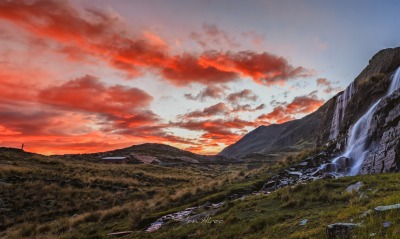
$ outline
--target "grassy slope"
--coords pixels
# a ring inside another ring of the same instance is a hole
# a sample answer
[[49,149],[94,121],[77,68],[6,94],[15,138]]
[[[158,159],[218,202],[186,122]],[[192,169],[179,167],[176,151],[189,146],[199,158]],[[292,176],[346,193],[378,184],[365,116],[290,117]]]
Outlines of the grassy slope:
[[[75,233],[85,238],[91,235],[104,235],[108,232],[118,230],[130,230],[136,226],[139,220],[156,210],[160,211],[195,201],[200,198],[222,190],[224,185],[238,177],[239,171],[243,169],[244,165],[185,166],[176,168],[142,164],[136,165],[119,165],[88,162],[71,158],[67,160],[57,157],[48,157],[40,155],[26,153],[19,150],[1,148],[0,153],[0,237],[15,238],[41,236],[37,238],[52,238],[72,234],[71,238],[76,238]],[[92,223],[95,227],[89,228]]]
[[[183,225],[177,224],[166,227],[152,234],[141,232],[131,237],[150,238],[325,238],[325,227],[329,224],[339,222],[347,222],[364,223],[364,227],[354,231],[356,238],[368,238],[370,233],[375,233],[383,238],[399,238],[400,210],[387,214],[379,216],[372,214],[363,218],[358,217],[364,212],[377,206],[400,203],[400,174],[381,174],[341,178],[337,180],[325,180],[315,181],[310,184],[284,188],[268,195],[251,196],[243,200],[228,203],[219,214],[215,215],[211,220],[224,220],[221,224],[200,223]],[[359,181],[363,183],[360,193],[350,193],[344,192],[347,186]],[[392,226],[385,232],[381,224],[386,221],[392,221]],[[299,222],[304,219],[309,220],[305,226],[300,226]]]
[[[322,180],[293,187],[287,187],[267,195],[250,196],[243,200],[227,201],[225,205],[211,220],[222,220],[224,223],[198,223],[188,224],[170,223],[154,233],[147,233],[140,230],[146,224],[154,221],[160,216],[209,201],[214,202],[223,201],[227,195],[240,192],[250,193],[261,186],[264,181],[277,170],[278,166],[269,173],[262,169],[244,173],[251,178],[238,176],[243,167],[239,165],[224,167],[215,165],[210,168],[168,168],[149,165],[106,165],[73,161],[68,161],[36,155],[27,155],[21,152],[2,153],[0,159],[0,222],[10,225],[7,229],[1,229],[0,237],[12,238],[108,238],[107,233],[116,231],[135,230],[132,234],[120,238],[325,238],[325,225],[337,222],[361,222],[366,226],[354,231],[358,238],[367,238],[370,233],[383,234],[382,222],[391,221],[392,225],[385,233],[385,238],[399,238],[400,214],[396,212],[379,216],[371,215],[364,218],[358,218],[362,213],[377,206],[400,203],[400,174],[368,175],[342,178],[335,180]],[[48,181],[50,179],[77,180],[97,185],[93,187],[75,188],[70,182],[65,185]],[[345,193],[345,187],[359,181],[364,182],[360,193]],[[35,180],[24,181],[12,183],[9,178],[14,175],[25,179],[35,176]],[[304,219],[308,219],[306,226],[300,226],[299,222]],[[103,185],[119,187],[116,191]],[[144,181],[133,176],[140,174]],[[9,209],[18,210],[13,215]]]

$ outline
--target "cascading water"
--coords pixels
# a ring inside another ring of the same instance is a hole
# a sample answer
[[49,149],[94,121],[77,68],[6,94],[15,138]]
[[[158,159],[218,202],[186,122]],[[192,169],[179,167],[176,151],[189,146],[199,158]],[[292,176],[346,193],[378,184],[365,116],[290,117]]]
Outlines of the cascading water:
[[[336,165],[344,165],[344,167],[349,167],[349,169],[345,168],[343,173],[346,175],[356,175],[359,171],[362,164],[369,150],[366,146],[368,138],[368,132],[370,128],[372,116],[373,116],[379,103],[383,98],[392,94],[396,90],[400,88],[400,66],[396,71],[392,78],[390,86],[386,95],[377,101],[351,128],[348,136],[346,149],[344,153],[338,157],[332,160],[332,163]],[[348,158],[350,158],[350,163],[348,159]]]
[[329,139],[334,139],[338,136],[340,125],[344,117],[345,113],[345,109],[352,96],[355,92],[354,81],[341,93],[343,94],[338,95],[336,100],[332,122],[330,132]]

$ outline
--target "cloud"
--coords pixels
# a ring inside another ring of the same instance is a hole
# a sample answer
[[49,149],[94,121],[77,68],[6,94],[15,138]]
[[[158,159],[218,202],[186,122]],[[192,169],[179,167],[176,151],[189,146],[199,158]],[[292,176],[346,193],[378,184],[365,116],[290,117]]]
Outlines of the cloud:
[[185,94],[184,97],[190,100],[198,100],[203,101],[207,98],[216,99],[218,99],[225,95],[225,91],[227,88],[227,87],[212,85],[205,87],[201,92],[200,91],[197,95],[189,94]]
[[199,59],[199,64],[205,67],[211,67],[223,72],[230,72],[240,76],[249,77],[253,79],[256,83],[266,85],[268,86],[276,84],[282,84],[291,78],[308,77],[314,73],[302,67],[294,67],[288,63],[286,59],[271,54],[266,52],[260,53],[256,53],[251,51],[229,52],[223,53],[216,51],[207,51],[202,54]]
[[40,102],[50,105],[56,106],[60,108],[80,110],[97,113],[102,113],[121,116],[122,117],[129,117],[138,108],[149,105],[153,98],[148,94],[142,90],[132,87],[128,87],[119,85],[115,85],[110,87],[105,86],[98,78],[90,75],[87,75],[76,79],[68,81],[60,85],[49,87],[39,92],[38,96]]
[[[243,133],[247,132],[246,127],[256,127],[259,123],[255,122],[242,120],[238,118],[234,118],[230,119],[222,119],[200,120],[190,120],[178,122],[170,123],[177,127],[186,129],[190,130],[203,132],[199,139],[205,142],[210,142],[210,141],[222,143],[226,145],[229,145],[235,142],[241,137],[242,137]],[[238,133],[237,130],[242,130]]]
[[260,115],[258,118],[259,121],[273,122],[278,123],[283,123],[292,120],[296,118],[295,116],[299,114],[308,114],[313,112],[319,108],[324,102],[324,100],[318,98],[316,94],[318,92],[314,91],[307,95],[296,97],[289,103],[283,102],[276,104],[275,108],[269,113]]
[[224,103],[220,102],[221,103],[218,103],[209,107],[204,108],[203,110],[199,110],[193,111],[182,116],[179,118],[184,118],[186,119],[191,118],[195,118],[206,117],[207,118],[219,115],[225,115],[229,113],[231,111],[228,106]]
[[254,108],[249,104],[246,104],[242,105],[237,105],[230,111],[234,113],[243,112],[254,112],[256,111],[265,109],[265,104],[261,104]]
[[205,118],[210,118],[218,116],[227,116],[230,114],[238,113],[243,112],[253,112],[264,109],[265,108],[265,104],[261,104],[254,108],[249,104],[240,105],[236,104],[233,108],[231,108],[226,104],[222,102],[213,105],[205,108],[202,110],[198,110],[192,111],[183,115],[179,115],[178,118],[181,119],[186,119]]
[[245,89],[241,91],[229,94],[226,99],[231,104],[235,105],[242,101],[256,101],[258,98],[258,96],[254,94],[254,92],[249,89]]
[[227,46],[230,48],[236,48],[240,46],[240,44],[236,41],[234,37],[230,36],[227,32],[219,28],[218,25],[205,23],[202,27],[202,32],[193,32],[190,34],[190,38],[203,47],[206,48],[213,46],[215,46],[222,47]]
[[250,38],[253,45],[258,47],[262,45],[264,43],[265,39],[265,37],[264,36],[260,34],[255,31],[248,31],[241,34],[245,37],[246,37]]
[[[59,53],[64,54],[72,61],[87,61],[85,55],[97,58],[107,63],[112,67],[125,73],[128,78],[135,78],[142,75],[144,71],[158,74],[164,79],[178,86],[182,86],[196,83],[207,85],[236,81],[243,77],[249,77],[259,84],[267,85],[282,84],[289,79],[310,76],[311,72],[300,66],[295,67],[288,63],[286,59],[266,52],[260,53],[249,51],[232,52],[214,51],[209,50],[201,53],[185,52],[179,55],[171,53],[167,43],[154,32],[146,32],[134,35],[126,27],[119,16],[91,9],[80,11],[76,9],[67,1],[50,0],[46,1],[42,0],[0,1],[0,18],[8,21],[29,32],[37,38],[45,38],[59,44],[61,49]],[[217,39],[221,39],[225,42],[234,40],[228,34],[214,25],[206,24],[202,27],[205,35]]]
[[324,93],[330,94],[330,93],[339,91],[342,89],[339,87],[333,87],[331,82],[325,78],[318,78],[316,81],[317,85],[322,87],[326,87],[323,90]]

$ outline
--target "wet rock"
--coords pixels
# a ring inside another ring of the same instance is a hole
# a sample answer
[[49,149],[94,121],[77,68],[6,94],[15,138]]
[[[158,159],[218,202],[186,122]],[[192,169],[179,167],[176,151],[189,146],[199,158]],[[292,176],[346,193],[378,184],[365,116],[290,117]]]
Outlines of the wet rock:
[[333,173],[326,173],[320,178],[325,179],[333,179],[337,178],[337,175]]
[[351,231],[356,227],[360,226],[360,224],[348,223],[334,223],[336,224],[331,224],[326,227],[326,232],[328,239],[346,239],[351,238]]
[[400,167],[399,161],[400,157],[400,118],[399,114],[400,110],[400,91],[398,90],[391,95],[381,100],[371,121],[371,125],[370,129],[373,139],[377,146],[369,152],[361,166],[360,174],[369,174],[399,171]]
[[301,162],[297,165],[301,167],[306,167],[308,164],[308,162],[303,161],[305,162]]
[[287,173],[290,175],[297,176],[299,177],[303,175],[304,174],[298,171],[291,171]]
[[346,188],[346,192],[349,192],[350,193],[354,191],[358,192],[363,184],[361,183],[363,182],[357,182],[357,183],[350,185]]

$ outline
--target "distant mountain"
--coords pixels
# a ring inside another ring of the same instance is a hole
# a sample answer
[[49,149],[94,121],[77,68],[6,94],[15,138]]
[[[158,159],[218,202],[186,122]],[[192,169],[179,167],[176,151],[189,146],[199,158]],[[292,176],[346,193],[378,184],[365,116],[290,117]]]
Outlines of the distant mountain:
[[337,150],[342,150],[346,144],[346,137],[350,128],[371,106],[375,102],[386,94],[388,88],[395,70],[400,64],[400,48],[385,49],[380,51],[372,57],[367,66],[344,91],[340,92],[328,101],[316,111],[300,119],[280,124],[276,124],[268,126],[261,126],[250,132],[238,141],[222,150],[219,155],[238,159],[243,158],[250,158],[257,154],[257,160],[263,157],[266,159],[273,155],[289,152],[295,152],[304,149],[324,145],[329,142],[333,142],[337,144]]
[[128,163],[144,163],[148,164],[171,165],[185,163],[191,163],[195,164],[202,163],[215,163],[234,162],[236,161],[228,158],[229,157],[214,155],[212,156],[196,154],[188,151],[183,150],[167,145],[163,144],[149,143],[144,143],[146,144],[135,145],[125,148],[104,152],[95,153],[87,154],[80,154],[64,155],[64,157],[86,160],[97,161],[104,157],[128,157]]

